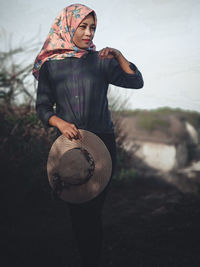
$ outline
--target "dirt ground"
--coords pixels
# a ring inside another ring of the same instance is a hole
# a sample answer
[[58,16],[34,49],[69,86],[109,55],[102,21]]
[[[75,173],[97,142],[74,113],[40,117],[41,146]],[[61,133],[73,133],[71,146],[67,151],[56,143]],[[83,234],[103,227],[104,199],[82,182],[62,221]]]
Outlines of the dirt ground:
[[[104,245],[103,266],[108,267],[180,267],[188,266],[195,267],[200,267],[200,198],[198,194],[184,193],[180,192],[177,188],[156,177],[150,176],[146,177],[140,175],[133,179],[123,182],[112,181],[105,205],[103,218],[104,226]],[[1,254],[2,252],[1,260],[5,263],[0,266],[9,267],[20,267],[24,266],[29,267],[54,267],[80,267],[78,254],[73,236],[71,230],[71,226],[69,216],[65,206],[60,203],[50,201],[49,193],[36,185],[36,186],[21,206],[16,207],[15,212],[11,214],[8,213],[1,218]],[[38,198],[34,198],[37,193]]]

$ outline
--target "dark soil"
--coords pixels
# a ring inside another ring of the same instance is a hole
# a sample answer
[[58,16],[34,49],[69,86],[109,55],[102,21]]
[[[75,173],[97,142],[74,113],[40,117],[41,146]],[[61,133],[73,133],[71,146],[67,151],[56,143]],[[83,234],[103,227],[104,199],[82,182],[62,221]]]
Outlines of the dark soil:
[[[200,266],[200,199],[198,195],[186,193],[182,193],[175,188],[158,177],[145,177],[139,175],[131,180],[121,182],[113,181],[110,188],[106,201],[104,211],[104,245],[103,266],[108,267],[167,267]],[[25,266],[30,267],[52,267],[80,267],[79,258],[75,242],[72,234],[70,221],[68,211],[63,202],[51,200],[49,191],[36,185],[20,205],[13,202],[11,206],[4,207],[2,211],[1,224],[1,260],[4,267],[21,267]]]

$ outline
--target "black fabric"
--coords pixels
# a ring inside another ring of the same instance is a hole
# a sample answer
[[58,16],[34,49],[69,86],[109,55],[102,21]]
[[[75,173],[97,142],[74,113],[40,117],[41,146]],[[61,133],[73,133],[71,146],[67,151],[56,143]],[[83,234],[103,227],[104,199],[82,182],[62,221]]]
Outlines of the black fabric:
[[[143,87],[143,80],[142,75],[134,64],[130,62],[130,68],[134,70],[135,74],[129,74],[125,72],[115,58],[109,59],[99,59],[98,52],[92,52],[81,58],[74,58],[72,57],[59,60],[46,61],[41,67],[39,75],[36,104],[36,109],[38,116],[46,127],[51,127],[49,124],[49,120],[51,116],[56,115],[66,121],[75,124],[77,128],[100,133],[110,133],[114,132],[114,128],[109,108],[108,107],[107,91],[110,84],[126,88],[138,89]],[[54,108],[54,104],[56,104],[56,109]]]
[[[98,196],[92,200],[88,202],[80,204],[74,204],[68,203],[68,207],[70,212],[71,218],[72,226],[79,250],[82,263],[83,267],[94,267],[100,266],[102,256],[103,242],[102,217],[102,212],[103,206],[105,199],[109,186],[109,184],[104,191]],[[113,177],[116,161],[116,150],[115,135],[113,134],[101,133],[103,134],[97,134],[105,144],[109,151],[111,156],[112,162],[112,170],[111,179]]]

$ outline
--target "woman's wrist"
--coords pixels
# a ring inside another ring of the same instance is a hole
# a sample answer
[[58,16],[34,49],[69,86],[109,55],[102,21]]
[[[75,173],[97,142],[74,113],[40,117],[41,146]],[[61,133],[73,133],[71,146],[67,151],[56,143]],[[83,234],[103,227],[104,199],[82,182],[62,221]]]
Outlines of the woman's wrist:
[[130,68],[130,62],[123,56],[121,52],[120,53],[116,58],[122,68],[126,73],[130,74],[134,74],[136,72],[134,71]]
[[58,128],[59,128],[60,124],[63,123],[63,120],[57,116],[56,115],[52,115],[54,116],[50,117],[49,122],[49,124]]
[[120,57],[123,57],[122,53],[118,50],[116,50],[115,58],[118,60]]

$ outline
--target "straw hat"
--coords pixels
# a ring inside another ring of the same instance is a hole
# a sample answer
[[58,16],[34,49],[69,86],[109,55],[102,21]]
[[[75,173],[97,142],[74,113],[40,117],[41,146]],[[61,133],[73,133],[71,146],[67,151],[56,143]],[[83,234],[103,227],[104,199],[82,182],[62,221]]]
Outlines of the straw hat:
[[88,131],[79,129],[82,139],[74,140],[71,141],[63,135],[58,137],[53,144],[50,150],[47,163],[47,172],[50,185],[57,196],[66,201],[72,203],[82,203],[92,199],[102,192],[110,180],[112,168],[112,163],[110,154],[104,142],[96,135]]

